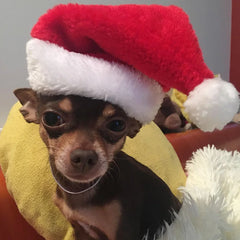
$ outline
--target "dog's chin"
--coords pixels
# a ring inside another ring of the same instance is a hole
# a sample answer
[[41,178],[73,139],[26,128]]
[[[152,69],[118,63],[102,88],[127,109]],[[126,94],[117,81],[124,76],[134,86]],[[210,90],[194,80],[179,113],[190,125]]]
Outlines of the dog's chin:
[[75,183],[86,183],[94,181],[96,179],[101,177],[107,172],[108,166],[109,165],[107,161],[102,162],[104,163],[98,164],[88,171],[84,173],[82,173],[78,170],[80,169],[75,169],[70,167],[68,168],[64,166],[56,164],[56,170],[59,172],[70,181],[74,182]]
[[108,167],[108,163],[106,162],[105,164],[101,164],[101,168],[92,169],[92,170],[87,173],[83,174],[81,174],[76,171],[67,171],[66,169],[62,169],[57,164],[56,166],[55,162],[50,160],[50,164],[53,176],[55,180],[60,187],[67,192],[80,192],[92,187],[96,185],[102,177],[103,176],[104,176],[107,171]]
[[60,188],[66,192],[74,194],[84,192],[95,187],[101,179],[102,177],[105,173],[103,172],[99,172],[99,174],[95,175],[83,176],[75,174],[71,174],[67,175],[58,169],[53,161],[50,161],[50,164],[53,176],[56,182]]
[[89,183],[95,181],[95,179],[101,178],[105,173],[106,172],[104,172],[97,174],[85,174],[83,175],[75,173],[62,173],[62,172],[60,173],[64,176],[70,181],[74,183]]

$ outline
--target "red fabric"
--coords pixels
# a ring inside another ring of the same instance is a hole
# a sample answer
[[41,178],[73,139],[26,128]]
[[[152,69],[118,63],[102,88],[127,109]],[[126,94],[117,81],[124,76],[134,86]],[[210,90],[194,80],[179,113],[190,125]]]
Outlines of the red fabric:
[[3,240],[44,240],[25,220],[19,212],[16,205],[14,201],[10,196],[6,188],[4,177],[0,167],[0,239]]
[[239,45],[240,39],[240,30],[239,26],[240,20],[240,13],[239,15],[240,9],[240,1],[238,0],[232,0],[232,22],[231,41],[231,54],[230,73],[230,80],[234,85],[240,93],[240,80],[239,82],[240,76],[240,69],[239,65],[240,59],[240,43]]
[[182,133],[178,133],[166,134],[167,138],[172,145],[176,152],[182,164],[183,168],[185,168],[186,161],[190,159],[193,153],[200,148],[209,145],[214,145],[218,149],[230,151],[236,151],[234,150],[240,151],[240,124],[231,123],[227,125],[222,131],[216,130],[212,132],[203,132],[199,129],[190,130]]
[[204,62],[197,38],[187,16],[181,8],[174,6],[167,7],[158,5],[124,5],[114,6],[69,4],[67,5],[59,5],[54,8],[41,17],[33,28],[31,33],[32,37],[51,42],[63,47],[67,50],[90,55],[110,60],[118,61],[133,67],[153,79],[157,80],[162,86],[166,90],[170,88],[175,88],[187,94],[192,90],[206,78],[213,78],[213,74],[208,68]]

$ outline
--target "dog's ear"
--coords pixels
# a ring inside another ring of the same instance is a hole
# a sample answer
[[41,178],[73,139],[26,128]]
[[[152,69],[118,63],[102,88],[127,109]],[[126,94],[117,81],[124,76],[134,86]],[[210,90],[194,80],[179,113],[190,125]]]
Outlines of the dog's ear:
[[38,104],[37,96],[36,92],[29,88],[19,88],[21,89],[16,89],[14,92],[15,95],[18,99],[22,105],[22,106],[19,110],[23,116],[25,120],[29,123],[39,123],[39,121],[37,111],[37,102]]
[[129,136],[131,138],[135,137],[139,131],[142,126],[142,124],[140,122],[133,118],[129,118],[128,123],[128,129],[127,136]]

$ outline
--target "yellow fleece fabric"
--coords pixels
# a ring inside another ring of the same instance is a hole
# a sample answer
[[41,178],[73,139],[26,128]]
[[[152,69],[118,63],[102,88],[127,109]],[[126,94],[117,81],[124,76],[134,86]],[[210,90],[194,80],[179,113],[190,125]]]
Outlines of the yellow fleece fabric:
[[175,89],[172,89],[170,96],[171,100],[177,104],[180,108],[181,112],[185,118],[186,118],[188,122],[191,122],[189,118],[187,113],[185,112],[184,103],[187,99],[187,95],[186,95],[179,91]]
[[[21,213],[30,224],[47,240],[73,240],[73,231],[71,227],[54,204],[52,198],[56,188],[56,184],[52,177],[48,161],[48,155],[47,150],[40,138],[38,131],[38,124],[27,124],[18,110],[21,106],[20,103],[16,103],[9,114],[7,121],[0,136],[0,165],[5,176],[8,190],[13,197]],[[172,147],[160,130],[154,123],[152,123],[143,127],[138,135],[133,139],[127,139],[124,149],[125,152],[150,168],[166,182],[177,197],[181,197],[176,188],[185,184],[186,177],[176,154]]]

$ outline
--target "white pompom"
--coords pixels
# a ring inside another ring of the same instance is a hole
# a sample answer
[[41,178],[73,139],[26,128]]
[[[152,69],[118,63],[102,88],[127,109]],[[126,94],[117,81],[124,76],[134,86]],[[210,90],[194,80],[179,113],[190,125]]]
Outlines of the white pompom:
[[190,92],[188,98],[184,104],[185,110],[192,122],[198,126],[201,130],[206,131],[212,131],[215,129],[221,130],[224,126],[232,120],[234,116],[237,112],[239,108],[239,95],[237,91],[233,85],[227,81],[223,81],[220,77],[217,77],[213,79],[208,79],[204,80],[201,84],[194,88],[194,90]]

